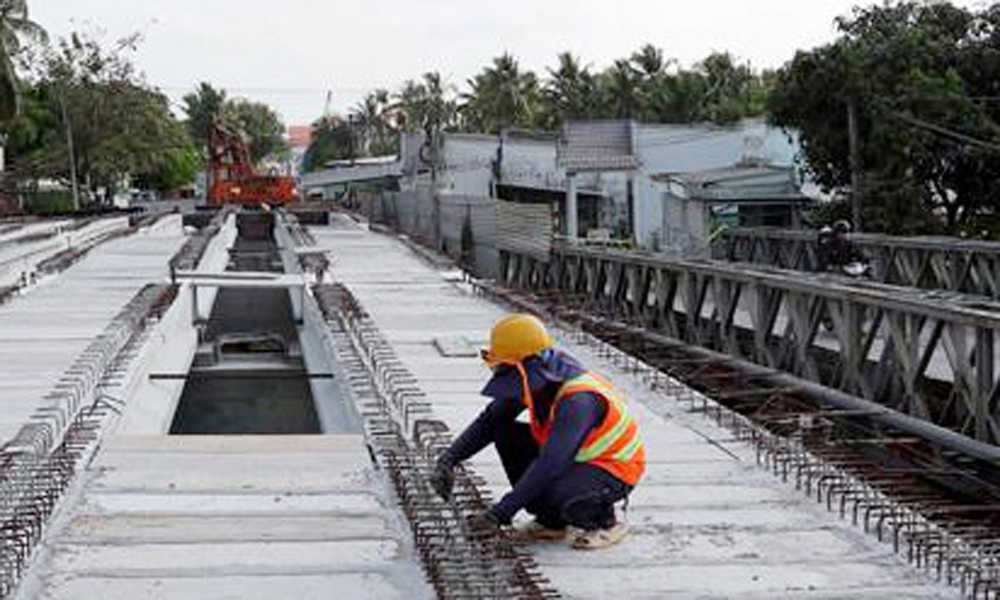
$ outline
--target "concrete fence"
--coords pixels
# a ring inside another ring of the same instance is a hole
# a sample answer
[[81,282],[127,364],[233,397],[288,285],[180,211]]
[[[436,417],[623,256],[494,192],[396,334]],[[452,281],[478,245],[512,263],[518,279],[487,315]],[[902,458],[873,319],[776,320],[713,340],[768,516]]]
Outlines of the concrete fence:
[[495,278],[498,272],[499,258],[497,248],[497,220],[496,201],[486,197],[459,195],[433,195],[429,185],[422,185],[413,190],[393,192],[381,191],[359,192],[346,205],[368,217],[371,222],[383,225],[408,236],[424,245],[435,249],[455,259],[465,269],[480,278]]

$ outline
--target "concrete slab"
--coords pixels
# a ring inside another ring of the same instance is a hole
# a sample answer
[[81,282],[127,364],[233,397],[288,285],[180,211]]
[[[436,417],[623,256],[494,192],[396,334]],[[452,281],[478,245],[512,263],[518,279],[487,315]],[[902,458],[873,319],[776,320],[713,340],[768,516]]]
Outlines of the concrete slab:
[[107,577],[77,577],[69,581],[55,583],[41,592],[39,598],[46,600],[64,600],[85,598],[170,600],[178,599],[227,600],[273,600],[277,598],[294,598],[300,600],[327,600],[333,595],[347,598],[343,594],[349,591],[351,600],[402,600],[414,597],[410,590],[394,584],[390,577],[380,573],[331,573],[258,576],[138,577],[133,578]]
[[91,341],[142,287],[151,282],[163,282],[169,275],[168,260],[185,242],[180,215],[163,217],[154,228],[107,242],[96,247],[78,263],[63,273],[42,278],[37,285],[31,286],[0,307],[0,382],[17,381],[17,388],[3,390],[3,410],[0,414],[0,442],[10,439],[28,419],[57,380]]
[[410,539],[380,474],[373,469],[363,438],[355,435],[313,436],[115,436],[107,440],[83,478],[82,487],[67,501],[18,594],[19,598],[326,598],[432,598],[414,557]]

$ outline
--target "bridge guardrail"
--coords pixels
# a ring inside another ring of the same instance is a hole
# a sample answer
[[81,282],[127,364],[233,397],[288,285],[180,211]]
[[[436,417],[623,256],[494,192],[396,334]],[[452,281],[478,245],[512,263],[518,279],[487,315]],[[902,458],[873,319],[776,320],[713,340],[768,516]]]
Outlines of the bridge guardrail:
[[[872,278],[880,282],[927,289],[943,289],[1000,299],[1000,242],[995,242],[931,236],[904,237],[874,234],[852,234],[848,237],[870,261]],[[816,232],[807,230],[788,230],[773,228],[739,228],[726,231],[713,242],[711,250],[714,259],[770,265],[781,268],[812,272],[819,271]]]
[[995,399],[1000,393],[998,374],[1000,303],[952,292],[929,291],[751,265],[709,260],[694,261],[635,252],[556,246],[547,260],[508,251],[501,252],[501,285],[557,294],[560,300],[683,341],[786,372],[876,402],[893,409],[941,425],[980,441],[1000,444],[1000,422]]

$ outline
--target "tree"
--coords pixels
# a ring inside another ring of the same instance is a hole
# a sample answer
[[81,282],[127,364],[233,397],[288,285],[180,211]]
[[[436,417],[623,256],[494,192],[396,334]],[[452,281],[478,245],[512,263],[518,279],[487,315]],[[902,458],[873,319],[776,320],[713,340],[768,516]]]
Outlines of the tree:
[[851,180],[848,110],[856,112],[863,185],[854,192],[862,195],[865,228],[901,233],[946,231],[955,234],[971,234],[983,218],[998,214],[994,184],[1000,172],[997,118],[999,106],[980,99],[996,97],[1000,60],[996,42],[1000,37],[1000,20],[996,7],[977,13],[943,3],[900,2],[855,10],[853,17],[838,20],[841,36],[836,41],[808,52],[800,52],[778,73],[775,90],[768,100],[772,123],[797,130],[808,166],[818,182],[829,191],[847,193]]
[[192,142],[187,145],[172,149],[167,152],[165,160],[159,169],[153,172],[140,174],[135,178],[140,183],[140,187],[152,189],[162,192],[168,192],[180,189],[194,182],[197,174],[201,170],[202,160],[199,152]]
[[613,66],[601,74],[601,86],[604,106],[608,117],[620,119],[631,119],[639,117],[641,102],[641,75],[626,59],[618,59]]
[[411,80],[406,82],[398,96],[399,107],[404,115],[403,130],[410,133],[424,133],[424,143],[420,150],[420,157],[431,169],[432,179],[436,179],[436,175],[441,162],[440,154],[443,141],[443,133],[454,126],[458,110],[450,88],[444,82],[439,73],[435,72],[424,73],[422,81],[416,82]]
[[730,53],[713,53],[696,66],[698,71],[703,74],[706,88],[702,101],[701,118],[719,124],[734,122],[750,114],[750,92],[754,77],[749,67],[736,64]]
[[546,118],[544,122],[547,129],[557,129],[562,122],[573,119],[585,119],[597,114],[596,105],[597,88],[595,78],[586,68],[581,66],[579,60],[568,51],[558,56],[558,67],[554,70],[549,69],[549,79],[544,86],[543,95]]
[[222,118],[223,113],[228,101],[225,90],[215,88],[207,82],[201,82],[194,92],[187,94],[183,97],[184,109],[187,116],[187,127],[190,137],[199,147],[204,149],[205,156],[208,157],[208,149],[213,124]]
[[26,0],[0,0],[0,121],[9,121],[18,114],[20,107],[19,83],[15,66],[15,59],[21,50],[21,38],[43,43],[48,39],[43,28],[28,18],[28,10]]
[[224,119],[232,128],[241,133],[248,139],[248,147],[251,159],[255,164],[269,157],[280,157],[287,152],[287,145],[284,140],[285,127],[276,113],[267,104],[240,99],[236,99],[225,104],[223,110]]
[[538,114],[541,100],[538,80],[534,73],[521,71],[516,60],[509,53],[505,53],[494,59],[492,66],[486,68],[468,82],[471,89],[465,96],[465,103],[461,109],[467,127],[480,131],[495,133],[510,127],[534,128]]
[[33,75],[34,80],[27,96],[28,112],[6,128],[10,135],[11,173],[20,181],[42,178],[56,178],[73,183],[66,129],[72,133],[72,154],[76,168],[76,181],[95,196],[102,188],[110,195],[130,176],[158,171],[169,161],[171,152],[188,144],[183,126],[171,116],[167,97],[148,87],[136,73],[127,55],[135,49],[138,39],[134,36],[118,41],[111,50],[105,50],[93,39],[76,33],[46,50]]
[[303,158],[303,170],[307,172],[323,169],[328,162],[335,160],[342,160],[350,158],[353,151],[353,133],[348,125],[339,119],[333,118],[324,118],[312,123],[312,140]]
[[396,148],[394,134],[387,122],[390,107],[388,90],[378,89],[366,95],[363,101],[356,106],[352,113],[352,121],[360,136],[360,147],[364,156],[373,156],[394,153]]

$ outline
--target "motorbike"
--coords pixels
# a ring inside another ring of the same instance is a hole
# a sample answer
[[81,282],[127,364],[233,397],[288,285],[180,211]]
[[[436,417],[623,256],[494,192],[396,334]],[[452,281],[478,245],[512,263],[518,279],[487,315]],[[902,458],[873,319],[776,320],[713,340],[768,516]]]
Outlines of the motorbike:
[[[830,272],[856,280],[867,280],[871,279],[871,265],[868,261],[856,260],[840,265]],[[828,312],[824,311],[822,322],[824,329],[828,332],[833,331],[834,324],[832,319]]]

